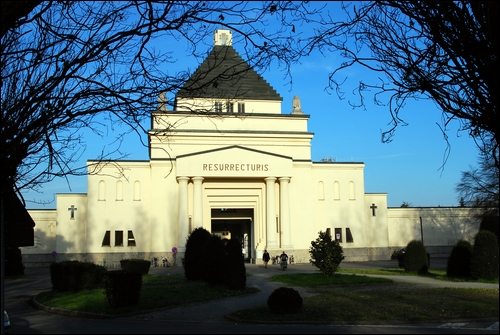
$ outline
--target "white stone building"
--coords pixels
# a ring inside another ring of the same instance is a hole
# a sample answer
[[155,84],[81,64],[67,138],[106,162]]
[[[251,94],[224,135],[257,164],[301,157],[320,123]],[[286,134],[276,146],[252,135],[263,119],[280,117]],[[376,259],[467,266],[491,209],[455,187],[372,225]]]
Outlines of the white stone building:
[[428,252],[434,255],[447,255],[458,239],[472,239],[479,227],[467,208],[388,208],[386,193],[364,193],[364,163],[315,162],[311,161],[311,134],[307,123],[310,116],[303,111],[298,97],[293,98],[292,111],[283,111],[281,96],[240,57],[232,46],[231,31],[217,30],[214,35],[214,46],[211,53],[176,96],[174,110],[168,110],[164,104],[165,94],[160,94],[158,110],[152,111],[149,149],[150,159],[146,161],[116,161],[104,163],[89,160],[88,194],[57,194],[56,210],[29,210],[35,222],[35,246],[21,248],[26,266],[34,266],[53,261],[56,252],[56,260],[75,259],[115,266],[124,258],[172,257],[172,248],[177,247],[179,259],[183,255],[186,239],[193,228],[202,227],[213,233],[228,231],[231,237],[241,239],[243,252],[248,261],[260,262],[264,248],[274,256],[284,250],[298,262],[309,262],[309,247],[320,231],[329,230],[341,243],[347,261],[389,259],[393,248],[404,247],[412,239],[423,239]]

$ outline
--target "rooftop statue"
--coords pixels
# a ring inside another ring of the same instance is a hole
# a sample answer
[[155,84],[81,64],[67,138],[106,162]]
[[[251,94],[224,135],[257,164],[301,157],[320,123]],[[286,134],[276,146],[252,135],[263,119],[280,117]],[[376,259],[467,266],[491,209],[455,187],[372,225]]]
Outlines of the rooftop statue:
[[166,92],[162,92],[159,94],[158,101],[158,110],[163,111],[168,111],[167,104]]
[[293,109],[291,113],[292,114],[304,114],[302,110],[301,109],[301,104],[300,99],[298,96],[294,96],[293,100],[292,101],[292,105]]

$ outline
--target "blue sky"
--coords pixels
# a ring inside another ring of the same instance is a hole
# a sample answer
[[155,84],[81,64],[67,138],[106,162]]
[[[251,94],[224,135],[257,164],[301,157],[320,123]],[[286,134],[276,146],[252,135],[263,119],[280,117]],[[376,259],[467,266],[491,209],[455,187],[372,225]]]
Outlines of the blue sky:
[[[441,113],[431,100],[409,101],[402,113],[404,119],[409,125],[398,129],[391,143],[381,143],[381,133],[389,128],[390,116],[386,107],[368,105],[366,110],[360,108],[354,109],[348,104],[348,100],[356,97],[347,95],[344,100],[325,92],[325,88],[328,84],[328,74],[341,60],[332,54],[326,56],[316,55],[303,59],[301,63],[292,67],[293,87],[284,78],[284,73],[277,69],[269,70],[261,74],[283,98],[282,113],[290,113],[292,109],[292,99],[294,95],[300,96],[303,113],[310,115],[308,125],[309,131],[315,134],[312,143],[311,156],[313,161],[319,161],[326,157],[330,157],[338,162],[363,162],[365,166],[365,193],[388,193],[388,207],[399,207],[404,201],[415,207],[440,206],[458,206],[458,200],[454,187],[460,180],[462,171],[466,171],[477,162],[478,151],[473,141],[464,132],[458,133],[458,123],[451,123],[448,134],[451,150],[443,169],[443,160],[446,153],[446,144],[440,129],[436,123],[440,123]],[[44,185],[42,193],[27,192],[23,193],[29,209],[42,208],[55,209],[55,193],[87,193],[87,181],[85,177],[69,177],[70,185],[62,177]],[[128,160],[148,160],[148,150],[139,144],[137,135],[131,133],[123,147],[129,152]],[[84,165],[86,160],[95,158],[102,149],[102,139],[94,137],[90,133],[86,136],[88,147],[80,163]],[[344,90],[349,93],[361,78],[367,79],[372,75],[364,69],[351,69],[343,74],[349,76]],[[182,71],[187,64],[193,71],[201,60],[193,58],[182,58],[171,71]],[[208,36],[206,51],[210,51],[213,37]],[[36,201],[54,201],[47,205],[36,204]],[[243,50],[237,45],[233,46],[244,57]],[[105,141],[109,143],[113,142],[112,134]]]
[[[381,143],[381,133],[389,128],[390,116],[386,107],[368,105],[366,110],[361,108],[353,109],[348,103],[348,97],[342,101],[335,95],[330,95],[323,90],[327,85],[327,74],[333,60],[317,57],[305,61],[293,71],[294,83],[292,90],[279,81],[279,76],[264,76],[283,97],[282,113],[286,113],[292,110],[292,97],[297,94],[301,99],[302,110],[310,116],[308,127],[314,134],[311,153],[313,161],[318,161],[325,157],[330,157],[339,162],[365,162],[365,193],[388,193],[388,207],[399,207],[404,201],[414,206],[458,206],[457,194],[454,189],[461,177],[461,172],[469,169],[469,165],[474,165],[477,159],[478,151],[473,141],[463,132],[457,133],[458,122],[450,124],[448,133],[451,150],[444,168],[441,169],[446,152],[447,146],[439,126],[441,113],[431,100],[410,101],[402,114],[408,125],[397,129],[396,135],[390,143]],[[358,77],[371,75],[363,71],[352,75],[345,87],[348,93],[354,86]]]

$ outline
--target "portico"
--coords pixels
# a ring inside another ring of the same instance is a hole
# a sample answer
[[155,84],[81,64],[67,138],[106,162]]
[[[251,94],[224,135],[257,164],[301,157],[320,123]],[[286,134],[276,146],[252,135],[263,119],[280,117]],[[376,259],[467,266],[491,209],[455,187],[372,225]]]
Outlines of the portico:
[[[211,232],[214,210],[227,209],[231,210],[252,209],[252,215],[240,218],[252,223],[248,233],[248,246],[250,258],[255,258],[256,250],[263,248],[270,250],[277,250],[285,247],[289,249],[292,247],[291,239],[290,204],[289,185],[291,181],[292,169],[292,163],[291,158],[261,151],[236,146],[178,156],[176,162],[177,177],[179,192],[178,241],[185,240],[193,229],[201,226]],[[181,246],[178,251],[184,251]],[[244,240],[244,235],[239,237]]]

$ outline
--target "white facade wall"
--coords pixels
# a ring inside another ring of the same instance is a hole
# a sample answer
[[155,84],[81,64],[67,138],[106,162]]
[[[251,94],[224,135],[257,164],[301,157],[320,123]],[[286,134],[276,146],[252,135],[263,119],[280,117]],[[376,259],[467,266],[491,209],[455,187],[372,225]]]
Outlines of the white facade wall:
[[56,248],[56,238],[57,234],[56,219],[56,210],[44,210],[30,210],[29,213],[36,224],[34,238],[34,245],[32,246],[22,248],[22,253],[30,255],[50,255]]
[[470,208],[446,207],[437,207],[425,208],[388,208],[388,222],[389,244],[390,248],[404,247],[412,240],[421,240],[431,254],[449,254],[451,248],[458,240],[463,239],[467,240],[472,243],[475,235],[479,229],[479,223],[474,216],[474,210]]

